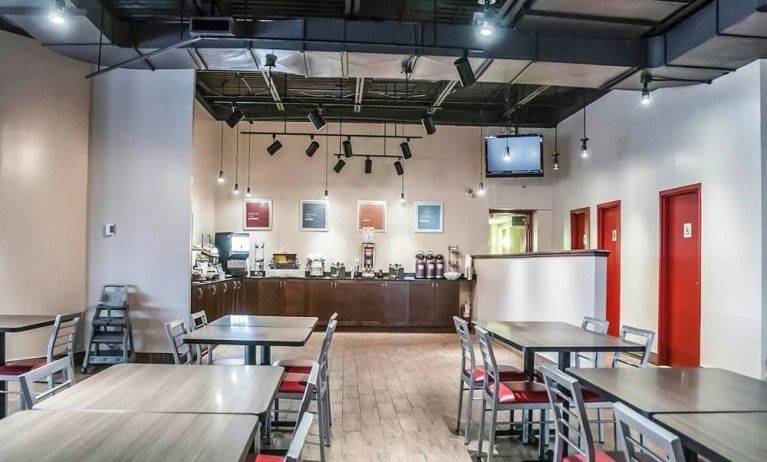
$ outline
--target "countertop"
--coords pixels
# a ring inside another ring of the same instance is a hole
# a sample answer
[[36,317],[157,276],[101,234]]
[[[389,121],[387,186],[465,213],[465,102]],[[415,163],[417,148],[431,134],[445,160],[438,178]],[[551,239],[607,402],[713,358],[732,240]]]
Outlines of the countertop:
[[589,256],[606,257],[609,255],[609,251],[605,250],[593,250],[589,249],[587,250],[557,251],[539,252],[535,252],[512,254],[501,254],[491,255],[487,254],[479,255],[471,255],[472,258],[476,260],[489,259],[502,259],[525,258],[552,257],[576,257]]
[[342,278],[326,276],[324,277],[264,277],[248,276],[246,277],[228,277],[225,279],[218,279],[210,281],[193,281],[192,284],[193,287],[222,282],[245,279],[262,280],[284,280],[329,281],[349,281],[372,282],[413,282],[422,281],[427,282],[431,281],[448,282],[455,282],[468,281],[465,277],[452,281],[445,279],[420,279],[410,278],[400,279],[378,278],[352,278],[348,277]]

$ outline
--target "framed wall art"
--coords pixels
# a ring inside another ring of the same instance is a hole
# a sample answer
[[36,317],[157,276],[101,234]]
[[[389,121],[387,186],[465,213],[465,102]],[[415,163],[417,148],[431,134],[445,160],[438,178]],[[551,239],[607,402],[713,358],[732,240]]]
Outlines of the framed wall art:
[[272,200],[268,199],[245,199],[244,204],[244,230],[257,231],[264,231],[272,229]]
[[443,202],[419,202],[415,202],[416,220],[416,232],[421,233],[443,233],[444,211],[444,206]]
[[328,216],[329,202],[325,200],[300,200],[300,231],[328,231]]
[[386,232],[386,201],[358,201],[357,206],[357,231],[362,231],[363,228],[369,227],[374,228],[376,232]]

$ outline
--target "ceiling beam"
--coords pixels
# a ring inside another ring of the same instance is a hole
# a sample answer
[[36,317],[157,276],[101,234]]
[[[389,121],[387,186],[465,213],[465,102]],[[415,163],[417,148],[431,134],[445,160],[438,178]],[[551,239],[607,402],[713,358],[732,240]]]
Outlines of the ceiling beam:
[[271,76],[267,70],[262,68],[260,72],[269,90],[273,100],[277,109],[281,111],[285,111],[285,106],[281,103],[281,98],[274,82]]
[[360,113],[361,111],[365,79],[358,77],[356,80],[355,94],[354,101],[354,113]]
[[433,103],[428,111],[429,114],[434,114],[439,107],[440,107],[447,97],[451,94],[458,82],[457,80],[453,80],[445,83],[445,84],[440,93]]
[[550,85],[541,85],[536,88],[517,101],[514,105],[507,109],[502,113],[501,118],[508,118],[516,112],[517,110],[533,101],[535,98],[550,88]]

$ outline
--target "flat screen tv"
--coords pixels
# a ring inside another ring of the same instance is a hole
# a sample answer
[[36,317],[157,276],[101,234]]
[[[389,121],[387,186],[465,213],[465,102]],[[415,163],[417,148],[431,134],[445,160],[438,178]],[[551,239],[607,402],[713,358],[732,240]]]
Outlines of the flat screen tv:
[[491,178],[496,177],[532,177],[544,175],[543,162],[543,137],[539,134],[527,134],[525,135],[513,135],[489,136],[485,138],[486,168],[486,176]]

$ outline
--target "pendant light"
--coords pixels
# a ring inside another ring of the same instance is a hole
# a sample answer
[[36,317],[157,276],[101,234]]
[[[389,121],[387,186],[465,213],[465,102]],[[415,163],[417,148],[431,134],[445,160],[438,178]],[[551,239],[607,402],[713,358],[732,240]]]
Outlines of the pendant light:
[[[484,144],[483,131],[483,127],[484,126],[480,125],[480,151],[479,149],[480,155],[480,181],[477,192],[478,195],[482,196],[485,194],[485,190],[483,182],[484,176],[483,167],[484,169]],[[482,119],[482,113],[479,118]]]
[[[559,157],[560,155],[558,151],[558,121],[556,119],[555,124],[554,143],[555,141],[554,151],[552,155],[552,160],[553,164],[552,166],[553,170],[559,170],[560,167],[559,162]],[[554,89],[554,93],[555,101],[557,98],[558,89],[556,86]]]
[[401,190],[400,201],[403,205],[406,202],[404,188],[404,175],[402,175],[401,178]]
[[220,169],[217,181],[220,184],[224,184],[225,180],[223,168],[223,161],[224,151],[223,147],[224,131],[224,123],[222,120],[221,125],[220,150]]
[[642,88],[641,99],[641,103],[646,106],[650,104],[651,102],[650,92],[649,85],[652,81],[652,76],[646,75],[641,77]]
[[583,110],[583,137],[581,140],[582,143],[581,148],[581,158],[586,159],[590,158],[590,153],[588,148],[588,144],[589,138],[587,137],[586,130],[587,117],[586,116],[586,107],[585,93],[584,91],[583,102],[584,103]]
[[[252,197],[250,184],[251,182],[251,137],[249,134],[248,139],[248,180],[246,193],[246,197],[248,198]],[[252,121],[248,122],[251,127],[248,131],[252,131],[252,126],[253,122]]]
[[[400,144],[400,149],[402,156],[405,160],[409,160],[412,156],[412,152],[409,145],[410,139],[409,137],[405,137],[405,128],[402,124],[402,130],[403,140]],[[397,126],[396,121],[394,125],[395,133],[395,138],[397,134]]]
[[235,129],[236,143],[236,158],[235,179],[235,183],[233,191],[234,194],[237,195],[240,193],[238,181],[239,156],[239,132],[236,125]]
[[328,126],[326,124],[325,128],[326,132],[326,136],[325,138],[326,142],[325,144],[326,148],[325,157],[325,181],[324,200],[329,200],[328,187],[328,166],[329,152],[328,154],[329,146],[329,141],[327,135],[328,130]]

